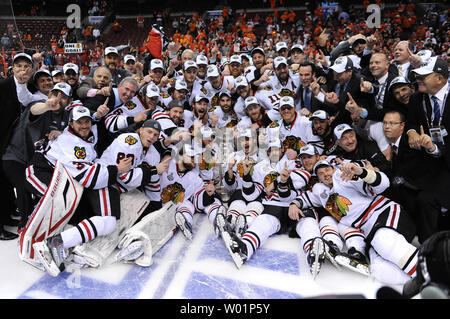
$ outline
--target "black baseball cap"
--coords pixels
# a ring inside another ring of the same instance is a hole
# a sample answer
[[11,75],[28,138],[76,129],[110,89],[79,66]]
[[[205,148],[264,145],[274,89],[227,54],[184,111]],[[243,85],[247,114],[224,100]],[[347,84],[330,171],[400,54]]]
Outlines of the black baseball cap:
[[159,133],[161,130],[161,126],[159,122],[153,119],[147,119],[142,125],[141,127],[144,128],[152,128],[158,131]]

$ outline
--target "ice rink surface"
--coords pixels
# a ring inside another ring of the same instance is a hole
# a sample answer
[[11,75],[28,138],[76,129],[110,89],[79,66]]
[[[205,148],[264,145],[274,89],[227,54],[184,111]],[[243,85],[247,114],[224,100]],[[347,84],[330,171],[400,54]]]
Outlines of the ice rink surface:
[[[53,277],[20,260],[17,251],[17,241],[0,241],[0,283],[0,299],[227,299],[232,300],[317,298],[323,296],[360,296],[366,299],[376,299],[376,291],[385,285],[372,278],[344,269],[338,270],[327,260],[318,276],[313,280],[298,238],[289,238],[287,234],[272,236],[238,271],[229,255],[222,240],[215,237],[212,226],[205,215],[197,213],[194,217],[194,238],[189,242],[179,231],[170,239],[164,247],[153,256],[153,263],[148,269],[131,264],[115,263],[112,255],[106,265],[98,269],[71,269],[62,273],[57,277]],[[402,286],[390,286],[400,292]]]

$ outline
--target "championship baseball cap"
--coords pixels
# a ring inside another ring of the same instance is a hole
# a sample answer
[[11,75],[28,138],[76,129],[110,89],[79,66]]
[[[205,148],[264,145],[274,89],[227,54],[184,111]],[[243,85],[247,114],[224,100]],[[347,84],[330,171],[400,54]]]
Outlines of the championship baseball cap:
[[341,139],[342,135],[346,132],[350,130],[354,130],[351,126],[345,123],[335,126],[334,133],[337,139]]
[[244,102],[245,104],[245,108],[249,107],[251,105],[259,105],[259,102],[256,97],[252,96],[250,96],[246,98]]
[[158,87],[155,84],[151,83],[152,84],[147,85],[146,92],[146,96],[150,98],[155,97],[159,97],[160,95],[160,91]]
[[53,77],[54,77],[59,74],[61,74],[59,73],[63,74],[63,71],[58,69],[54,70],[53,70],[51,74],[52,76]]
[[230,64],[233,63],[237,63],[242,64],[242,60],[240,56],[235,54],[236,55],[232,55],[230,58],[229,62]]
[[188,90],[186,82],[183,80],[176,80],[175,85],[175,89],[178,90]]
[[34,63],[31,56],[25,53],[19,53],[15,55],[14,55],[13,59],[13,63],[14,63],[20,58],[28,60],[28,62],[30,62],[33,66],[34,64]]
[[290,96],[286,96],[282,97],[279,103],[279,108],[281,108],[286,105],[289,105],[292,109],[295,105],[294,104],[294,99]]
[[209,103],[209,98],[202,92],[199,93],[195,96],[194,101],[195,103],[199,102],[203,100],[206,100],[207,103]]
[[159,59],[152,59],[150,63],[150,69],[153,70],[159,68],[164,69],[163,62]]
[[308,144],[304,146],[300,149],[299,155],[305,154],[310,155],[317,155],[318,153],[317,149],[312,145],[310,144]]
[[423,49],[416,53],[417,56],[420,56],[423,62],[427,61],[430,57],[432,57],[433,54],[431,50],[429,50]]
[[157,120],[151,119],[147,119],[142,125],[141,127],[144,128],[152,128],[158,131],[159,132],[161,132],[162,129],[160,124]]
[[310,117],[310,121],[311,121],[315,118],[318,118],[322,120],[329,119],[329,116],[327,112],[323,110],[318,110],[313,113],[312,113]]
[[317,174],[317,169],[321,167],[329,166],[331,167],[332,165],[326,160],[319,160],[314,166],[313,171],[316,176]]
[[248,85],[248,81],[247,81],[246,77],[241,75],[242,76],[238,76],[235,80],[235,88],[237,88],[241,86],[246,86]]
[[226,95],[231,98],[232,97],[232,93],[227,89],[224,89],[224,90],[220,92],[219,97],[220,98],[224,95]]
[[48,70],[44,69],[40,69],[36,71],[33,76],[33,82],[37,80],[40,76],[44,76],[51,77],[51,73]]
[[125,55],[124,58],[124,63],[126,63],[130,60],[134,60],[132,61],[136,62],[136,58],[132,55],[128,54],[129,55]]
[[277,52],[283,49],[288,49],[288,47],[286,43],[284,42],[278,42],[275,47],[276,51]]
[[274,64],[275,69],[279,67],[282,64],[288,65],[286,58],[282,56],[279,56],[275,58],[273,62]]
[[333,65],[330,68],[336,72],[339,73],[341,73],[345,71],[352,70],[353,68],[353,64],[352,59],[346,56],[341,56],[335,60]]
[[444,59],[440,58],[441,57],[433,56],[435,57],[430,57],[420,68],[414,69],[413,70],[416,74],[421,75],[427,75],[433,73],[433,72],[438,73],[442,75],[446,78],[448,78],[449,74],[447,63]]
[[65,65],[64,63],[63,70],[64,75],[68,70],[73,70],[77,75],[79,71],[79,67],[75,64],[71,63],[66,63]]
[[72,89],[70,85],[68,83],[64,82],[60,82],[55,84],[51,91],[56,90],[58,90],[65,94],[67,96],[71,96]]
[[84,117],[88,117],[92,119],[90,112],[90,111],[88,108],[81,105],[77,105],[79,106],[75,106],[71,111],[69,117],[69,121],[75,121],[80,119]]
[[166,108],[168,109],[166,110],[169,110],[175,107],[178,107],[184,109],[184,106],[182,102],[178,100],[173,100],[169,102]]
[[197,64],[193,61],[192,60],[188,60],[184,63],[183,68],[184,70],[188,70],[186,69],[193,67],[197,69],[198,68]]
[[388,90],[390,90],[394,88],[395,86],[404,84],[408,85],[412,84],[405,78],[403,77],[398,76],[400,77],[396,77],[390,82]]
[[218,68],[216,65],[209,65],[207,69],[207,78],[211,77],[215,77],[220,75]]
[[208,58],[202,54],[201,54],[196,57],[196,62],[197,66],[200,65],[208,65]]
[[265,56],[265,54],[264,49],[260,47],[258,47],[254,48],[251,52],[251,56],[255,55],[253,54],[255,53],[259,53]]
[[105,56],[109,54],[113,53],[117,55],[119,55],[118,50],[114,47],[109,47],[105,48],[104,54]]
[[299,51],[304,52],[303,46],[299,44],[296,44],[292,46],[289,52],[292,52],[294,50],[301,50]]

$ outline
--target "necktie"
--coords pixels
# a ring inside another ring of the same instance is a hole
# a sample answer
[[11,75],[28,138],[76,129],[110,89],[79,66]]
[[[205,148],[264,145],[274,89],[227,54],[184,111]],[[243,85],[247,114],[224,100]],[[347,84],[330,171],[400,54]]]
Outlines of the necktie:
[[440,108],[437,97],[436,96],[432,96],[433,104],[433,112],[434,116],[433,121],[433,126],[439,126],[440,116],[441,116],[440,112]]
[[338,92],[339,96],[339,99],[343,99],[344,85],[339,85],[339,94]]
[[397,155],[397,151],[398,147],[394,144],[392,144],[391,147],[391,162],[395,162],[394,161]]
[[305,109],[306,107],[309,111],[310,109],[310,89],[309,87],[305,87],[305,92],[304,103]]
[[399,77],[402,77],[403,75],[402,67],[400,64],[398,67],[398,73]]

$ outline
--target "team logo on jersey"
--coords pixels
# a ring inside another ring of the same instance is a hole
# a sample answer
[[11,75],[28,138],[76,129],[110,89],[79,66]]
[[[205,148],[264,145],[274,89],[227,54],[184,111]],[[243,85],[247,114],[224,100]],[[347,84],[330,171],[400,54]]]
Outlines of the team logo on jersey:
[[243,162],[246,160],[248,160],[252,166],[250,170],[249,174],[252,175],[254,166],[256,165],[256,161],[253,159],[249,157],[246,157],[245,159],[238,163],[236,167],[236,171],[239,175],[242,178],[244,175],[244,171]]
[[175,86],[176,78],[171,78],[170,80],[169,78],[169,83],[171,86]]
[[238,122],[238,120],[234,119],[231,120],[231,121],[227,123],[225,127],[228,128],[232,128],[236,126],[237,126]]
[[170,201],[171,201],[175,204],[181,203],[182,201],[183,203],[185,190],[182,185],[177,182],[173,183],[175,184],[171,184],[165,187],[162,191],[161,195],[162,203],[164,204]]
[[161,92],[160,95],[163,99],[164,97],[164,99],[169,97],[169,95],[167,93],[163,92]]
[[130,110],[134,109],[136,106],[136,104],[135,103],[131,101],[127,101],[125,104],[126,107]]
[[284,140],[282,144],[285,149],[292,149],[298,152],[299,153],[301,148],[306,145],[300,138],[292,135],[288,135]]
[[218,106],[219,104],[219,98],[217,94],[213,96],[211,100],[211,105],[214,106]]
[[77,146],[75,146],[74,149],[75,153],[75,157],[79,159],[84,159],[86,158],[86,154],[85,147],[81,147],[81,148]]
[[276,121],[272,122],[269,126],[269,128],[275,128],[280,126],[278,122]]
[[207,95],[208,92],[206,88],[204,87],[202,87],[200,91],[205,95]]
[[137,80],[139,84],[142,84],[144,80],[145,79],[141,76],[137,76],[139,77],[136,77],[136,81]]
[[137,143],[137,139],[131,135],[130,135],[125,138],[125,142],[130,145],[133,145]]
[[330,195],[326,203],[325,208],[331,215],[339,221],[342,217],[347,215],[349,208],[348,206],[352,204],[352,202],[348,199],[336,193]]
[[211,106],[208,110],[208,112],[214,112],[216,108],[215,106]]

